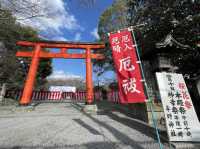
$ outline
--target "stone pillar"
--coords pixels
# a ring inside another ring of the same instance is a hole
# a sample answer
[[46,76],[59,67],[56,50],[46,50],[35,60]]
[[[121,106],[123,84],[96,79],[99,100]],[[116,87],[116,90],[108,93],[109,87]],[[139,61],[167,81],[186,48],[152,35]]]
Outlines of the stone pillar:
[[200,97],[200,79],[198,79],[197,84],[197,89]]
[[3,83],[2,88],[0,94],[0,101],[1,103],[4,99],[6,92],[6,83]]

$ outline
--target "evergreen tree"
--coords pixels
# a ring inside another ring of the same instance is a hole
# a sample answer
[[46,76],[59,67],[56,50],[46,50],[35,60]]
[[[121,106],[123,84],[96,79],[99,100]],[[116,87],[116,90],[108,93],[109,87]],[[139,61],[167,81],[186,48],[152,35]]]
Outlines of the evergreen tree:
[[[0,65],[0,82],[3,83],[8,83],[9,86],[13,88],[17,88],[18,89],[23,87],[23,81],[25,80],[30,62],[30,59],[26,58],[22,59],[21,57],[20,59],[15,56],[16,52],[22,48],[18,46],[17,47],[16,42],[20,40],[25,40],[32,41],[41,40],[39,39],[37,31],[36,31],[30,27],[21,26],[20,24],[16,22],[16,20],[8,10],[4,10],[4,15],[6,15],[6,19],[1,19],[0,22],[0,40],[1,44],[5,47],[1,49],[0,58],[1,56]],[[45,81],[45,78],[50,74],[52,70],[51,65],[51,60],[49,59],[44,59],[46,60],[41,60],[40,63],[37,78],[37,87],[40,88],[44,85]],[[32,50],[30,49],[25,49],[28,50]],[[1,10],[3,10],[2,7]]]
[[106,71],[111,70],[113,70],[114,67],[113,66],[112,54],[110,48],[108,38],[108,33],[111,32],[117,31],[117,30],[125,27],[128,26],[127,17],[128,10],[126,5],[126,1],[122,0],[117,0],[119,1],[115,1],[111,7],[104,11],[99,20],[98,28],[98,32],[102,41],[106,44],[106,48],[104,49],[98,50],[101,52],[106,56],[106,59],[102,60],[97,60],[99,61],[93,60],[95,65],[94,70],[99,75]]
[[118,29],[136,25],[145,24],[144,26],[135,29],[138,44],[142,49],[142,55],[145,56],[145,55],[149,56],[149,53],[154,53],[159,52],[156,46],[156,44],[160,42],[166,38],[170,34],[176,41],[182,45],[188,48],[174,47],[168,47],[165,52],[171,55],[171,58],[175,65],[179,67],[180,72],[185,73],[195,74],[200,68],[199,64],[200,60],[199,52],[200,52],[199,48],[197,44],[200,40],[200,1],[196,0],[126,0],[128,1],[116,0],[113,5],[104,12],[100,18],[98,30],[100,36],[102,40],[108,44],[107,49],[103,52],[107,57],[106,61],[99,62],[95,62],[96,66],[102,72],[113,69],[112,62],[112,56],[110,48],[109,50],[108,38],[107,33],[118,30]]

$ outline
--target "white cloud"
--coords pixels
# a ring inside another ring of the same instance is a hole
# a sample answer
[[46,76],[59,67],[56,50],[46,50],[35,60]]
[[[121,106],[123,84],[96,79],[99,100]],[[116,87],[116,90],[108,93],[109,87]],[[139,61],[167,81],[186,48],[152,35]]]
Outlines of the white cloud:
[[61,36],[56,36],[52,38],[52,40],[61,41],[68,41],[65,37]]
[[80,41],[81,39],[81,34],[80,33],[76,33],[75,36],[74,40],[76,41]]
[[62,70],[58,70],[54,72],[46,79],[51,80],[55,80],[53,79],[57,80],[55,79],[67,80],[71,80],[75,79],[79,80],[83,80],[83,78],[81,76],[72,74],[66,73]]
[[101,37],[99,37],[97,28],[94,28],[93,31],[90,32],[90,34],[94,37],[96,38],[94,39],[99,39]]
[[[12,10],[13,10],[14,15],[17,17],[19,22],[25,25],[27,25],[35,28],[41,31],[46,31],[51,30],[55,33],[53,34],[58,34],[63,35],[62,31],[63,29],[72,30],[82,30],[81,26],[78,23],[78,22],[73,14],[71,14],[67,8],[67,3],[62,0],[34,0],[24,1],[20,0],[14,1],[15,5],[14,6],[10,4],[7,0],[2,0],[4,7],[6,7]],[[42,17],[36,17],[29,19],[22,20],[25,18],[32,16],[30,15],[38,15]],[[13,7],[17,7],[21,11],[14,11]],[[29,5],[33,5],[34,10],[26,9],[29,8],[33,8]]]

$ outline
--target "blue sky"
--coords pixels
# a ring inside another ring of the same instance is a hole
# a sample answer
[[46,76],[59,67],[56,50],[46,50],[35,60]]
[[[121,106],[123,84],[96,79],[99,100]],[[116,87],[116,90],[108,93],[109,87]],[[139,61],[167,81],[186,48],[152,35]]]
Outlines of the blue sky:
[[[76,2],[78,1],[71,1],[68,5],[69,11],[74,15],[78,22],[81,28],[79,34],[77,32],[73,31],[71,32],[67,30],[63,30],[64,32],[64,37],[72,41],[76,40],[78,39],[74,39],[79,35],[80,35],[78,40],[81,41],[95,41],[96,39],[95,34],[98,24],[99,17],[102,13],[108,6],[112,4],[112,1],[106,0],[101,0],[101,2],[99,1],[96,2],[95,5],[89,8],[82,6],[81,6]],[[85,60],[77,60],[55,59],[54,58],[53,63],[54,72],[57,72],[62,70],[66,73],[67,73],[75,75],[79,75],[85,78]],[[104,77],[108,77],[107,78],[111,77],[111,75],[105,73]],[[95,74],[93,74],[93,78],[95,81],[96,77]]]
[[[68,41],[83,41],[87,42],[87,41],[91,42],[95,41],[98,37],[97,32],[97,28],[100,15],[112,4],[113,0],[95,0],[95,3],[90,7],[80,4],[80,0],[40,0],[38,9],[42,15],[47,17],[35,18],[28,20],[24,20],[20,22],[26,25],[29,25],[35,28],[39,31],[41,37],[49,40]],[[85,78],[85,60],[57,59],[53,59],[53,76],[64,76],[68,75],[73,76],[80,76]],[[113,79],[113,73],[107,73],[101,78],[107,78]],[[22,14],[16,14],[17,17],[23,17]],[[95,74],[93,72],[93,79],[96,80]],[[34,1],[35,0],[29,0]],[[82,0],[85,1],[87,0]]]

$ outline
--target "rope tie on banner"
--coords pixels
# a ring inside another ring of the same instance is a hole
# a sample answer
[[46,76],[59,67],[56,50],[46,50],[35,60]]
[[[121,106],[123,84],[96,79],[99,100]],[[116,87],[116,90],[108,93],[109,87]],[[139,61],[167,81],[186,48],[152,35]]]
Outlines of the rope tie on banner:
[[150,103],[150,108],[152,115],[153,123],[155,130],[156,128],[156,133],[160,149],[163,149],[163,147],[161,143],[158,129],[156,121],[155,117],[156,119],[153,106],[153,102],[149,95],[148,91],[148,87],[146,82],[145,79],[143,68],[140,57],[138,47],[137,45],[135,36],[133,31],[133,27],[131,27],[127,29],[129,30],[127,31],[131,31],[133,38],[134,41],[136,46],[136,51],[138,59],[140,63],[139,63],[142,75],[142,77],[144,81],[144,85],[146,92],[147,98],[147,100],[148,98],[147,103]]
[[136,61],[136,63],[141,64],[141,61]]
[[[109,38],[110,34],[118,32],[119,33],[123,30],[127,30],[132,32],[134,29],[135,28],[141,27],[147,25],[147,23],[142,23],[144,24],[139,24],[134,26],[130,26],[126,28],[120,29],[119,30],[107,33],[107,34]],[[137,46],[136,44],[135,46]]]
[[141,82],[145,82],[147,81],[143,79],[141,80],[139,81]]

